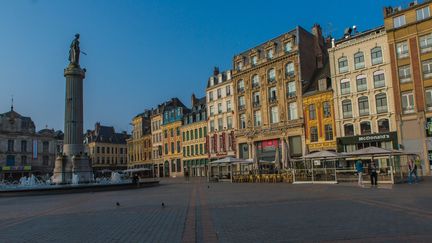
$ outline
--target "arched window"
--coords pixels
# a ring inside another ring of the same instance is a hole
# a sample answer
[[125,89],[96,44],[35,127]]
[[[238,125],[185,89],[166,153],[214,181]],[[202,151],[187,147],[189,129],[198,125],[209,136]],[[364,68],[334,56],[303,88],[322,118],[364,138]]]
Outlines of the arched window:
[[272,82],[276,81],[275,74],[275,70],[276,69],[272,68],[268,70],[268,81],[271,82]]
[[347,136],[354,136],[354,128],[353,124],[345,124],[344,127],[344,135]]
[[252,76],[252,86],[253,88],[261,86],[260,85],[260,83],[259,76],[256,74]]
[[358,92],[359,92],[367,90],[367,84],[366,75],[359,75],[356,77],[357,91]]
[[362,135],[367,134],[371,134],[371,126],[369,121],[363,121],[365,122],[361,122],[360,125],[361,133]]
[[351,118],[352,116],[352,107],[351,100],[346,99],[348,100],[343,100],[342,103],[343,118]]
[[340,57],[338,61],[339,73],[343,73],[348,72],[349,68],[348,70],[348,61],[347,57]]
[[237,85],[237,89],[239,93],[240,93],[244,91],[244,80],[242,79],[238,81]]
[[294,64],[293,62],[288,62],[290,63],[287,63],[285,67],[286,71],[286,76],[289,77],[293,77],[295,75]]
[[348,79],[343,79],[340,82],[341,95],[348,94],[350,93],[350,80]]
[[373,73],[374,87],[377,88],[384,87],[385,85],[385,80],[384,71],[380,70],[378,71],[377,71]]
[[375,96],[376,103],[376,107],[377,113],[381,113],[389,111],[388,110],[386,95],[385,93],[380,93]]
[[374,47],[376,48],[371,49],[371,59],[372,65],[381,64],[383,61],[382,50],[380,46]]
[[363,96],[359,98],[358,97],[359,114],[361,116],[365,115],[369,115],[369,110],[368,97],[364,96]]
[[381,119],[379,120],[378,121],[378,132],[381,133],[389,132],[390,129],[389,124],[389,120],[387,119]]
[[354,56],[354,60],[355,68],[356,69],[364,68],[365,67],[364,56],[363,52],[359,51],[361,52],[357,52]]

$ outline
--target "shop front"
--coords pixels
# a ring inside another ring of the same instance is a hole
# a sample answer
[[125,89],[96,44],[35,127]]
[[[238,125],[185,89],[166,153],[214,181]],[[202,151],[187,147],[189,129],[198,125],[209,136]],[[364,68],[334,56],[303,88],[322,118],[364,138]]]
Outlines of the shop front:
[[425,128],[426,136],[426,144],[428,152],[428,157],[430,169],[432,170],[432,117],[430,117],[426,119],[426,124]]
[[196,177],[203,177],[207,175],[207,171],[208,159],[194,159],[190,160],[186,160],[184,163],[184,164],[186,168],[189,173],[189,176]]
[[398,149],[398,143],[397,132],[388,132],[384,133],[380,133],[363,135],[337,138],[337,152],[351,152],[365,148],[370,147],[376,147],[386,149]]
[[15,181],[19,180],[21,177],[26,176],[28,177],[29,176],[35,172],[33,171],[32,170],[32,166],[2,166],[4,167],[0,167],[0,180],[4,180]]

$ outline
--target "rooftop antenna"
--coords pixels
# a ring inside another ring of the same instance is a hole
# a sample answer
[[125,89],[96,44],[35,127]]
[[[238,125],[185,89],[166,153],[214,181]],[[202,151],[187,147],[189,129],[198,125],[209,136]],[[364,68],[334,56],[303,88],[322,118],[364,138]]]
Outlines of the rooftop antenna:
[[14,100],[13,98],[13,95],[11,95],[11,111],[13,111],[13,106],[14,108],[13,104]]

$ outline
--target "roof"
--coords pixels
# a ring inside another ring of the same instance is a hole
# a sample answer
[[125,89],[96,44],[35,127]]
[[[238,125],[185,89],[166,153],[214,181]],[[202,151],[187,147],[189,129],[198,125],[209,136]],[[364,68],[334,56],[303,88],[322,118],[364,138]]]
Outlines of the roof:
[[[324,58],[325,63],[324,64],[322,68],[316,70],[311,80],[306,84],[304,88],[304,92],[303,96],[308,96],[319,93],[328,91],[332,89],[331,87],[331,83],[329,81],[331,76],[329,63],[328,58]],[[319,90],[319,80],[323,80],[321,79],[327,79],[326,83],[327,87],[323,90]]]
[[96,123],[95,128],[96,129],[92,131],[88,131],[85,137],[86,137],[88,143],[94,142],[101,143],[123,144],[126,144],[126,140],[131,136],[126,133],[127,132],[120,133],[116,133],[114,127],[110,126],[103,126],[98,123]]

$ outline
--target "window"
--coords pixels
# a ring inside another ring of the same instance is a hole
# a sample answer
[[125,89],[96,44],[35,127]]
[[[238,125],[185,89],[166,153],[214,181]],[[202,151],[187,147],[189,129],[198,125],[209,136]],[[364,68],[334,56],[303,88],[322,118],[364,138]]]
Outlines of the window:
[[170,130],[170,136],[173,137],[174,137],[174,130],[172,127]]
[[210,116],[214,115],[214,107],[212,104],[209,108],[209,110]]
[[209,99],[209,101],[213,101],[213,93],[211,90],[208,95]]
[[26,165],[27,163],[27,156],[21,156],[21,163],[22,165]]
[[177,153],[180,153],[181,149],[180,141],[177,141]]
[[347,94],[351,93],[350,92],[350,80],[348,79],[344,79],[340,81],[341,83],[341,93],[342,95]]
[[180,127],[177,127],[176,130],[176,135],[179,136],[180,136]]
[[194,132],[192,129],[190,132],[191,140],[195,139],[194,138]]
[[360,125],[361,133],[362,135],[367,134],[371,134],[371,126],[369,121],[363,121],[365,122],[361,122]]
[[295,75],[294,64],[295,63],[290,62],[288,64],[287,62],[285,69],[286,67],[286,76],[289,77],[293,77]]
[[202,155],[203,153],[203,144],[200,144],[199,147],[199,154]]
[[423,61],[422,62],[422,67],[423,77],[424,79],[428,79],[432,78],[432,59],[427,60]]
[[227,118],[227,129],[232,129],[232,118],[233,117],[229,116]]
[[326,124],[324,128],[325,130],[325,139],[326,141],[333,140],[333,128],[331,124]]
[[218,103],[218,114],[222,113],[222,103]]
[[432,110],[432,89],[427,89],[425,93],[426,93],[426,106],[428,110]]
[[261,126],[261,111],[259,110],[255,111],[254,112],[254,126]]
[[190,138],[190,131],[187,131],[186,134],[186,140],[187,142]]
[[309,104],[309,119],[311,120],[315,120],[316,118],[316,112],[315,105],[311,104],[310,106]]
[[273,87],[269,88],[269,101],[271,102],[276,100],[277,98],[277,91],[276,87]]
[[331,116],[331,107],[330,102],[324,102],[323,105],[323,112],[324,118],[327,118]]
[[354,55],[354,59],[355,69],[360,69],[365,67],[364,56],[363,52],[358,52]]
[[383,62],[382,51],[381,47],[376,47],[371,50],[371,57],[372,65],[381,64]]
[[240,96],[238,99],[239,105],[239,110],[243,110],[245,107],[245,98],[244,96]]
[[257,56],[252,56],[251,60],[252,64],[252,65],[256,65],[257,64],[257,60],[258,60]]
[[431,16],[430,15],[429,6],[416,10],[416,13],[417,21],[419,21],[427,18]]
[[202,128],[199,128],[199,138],[202,138],[203,133],[202,132]]
[[399,72],[398,70],[399,75],[399,79],[400,83],[404,83],[411,82],[411,78],[410,65],[407,65],[399,67]]
[[414,99],[412,91],[407,93],[403,93],[402,96],[402,109],[403,113],[410,113],[414,112]]
[[243,62],[238,62],[237,65],[237,70],[242,70],[243,66]]
[[347,57],[341,57],[341,59],[340,57],[338,61],[339,67],[339,73],[343,73],[348,72],[349,68],[348,70],[348,61]]
[[190,146],[187,146],[187,151],[186,149],[187,155],[188,156],[192,155],[190,153]]
[[214,121],[215,120],[210,120],[210,131],[213,132],[215,128]]
[[230,112],[232,109],[231,105],[231,101],[229,100],[225,102],[227,103],[226,104],[227,112]]
[[292,42],[290,41],[291,42],[286,42],[284,47],[285,51],[285,52],[289,52],[292,51]]
[[171,142],[171,152],[172,154],[176,151],[175,150],[174,142]]
[[354,136],[354,128],[353,124],[345,124],[344,127],[344,132],[345,136]]
[[252,76],[252,86],[253,88],[261,86],[260,85],[260,83],[259,76],[256,74]]
[[317,142],[318,140],[318,130],[316,126],[312,126],[310,129],[310,142]]
[[23,140],[21,142],[21,152],[27,152],[27,141]]
[[258,107],[260,104],[260,92],[258,91],[259,92],[254,92],[253,95],[253,105],[254,107]]
[[237,84],[238,88],[237,89],[239,93],[245,92],[244,91],[244,80],[239,80]]
[[240,128],[242,129],[246,128],[246,116],[245,114],[241,114],[240,117]]
[[375,96],[376,102],[376,107],[377,113],[381,113],[386,112],[388,111],[386,95],[385,93],[380,93]]
[[164,130],[164,138],[167,138],[168,137],[168,133],[167,130]]
[[217,97],[218,99],[222,97],[222,92],[220,88],[218,89],[217,90]]
[[227,96],[231,95],[231,91],[230,86],[226,86],[226,96]]
[[409,57],[408,45],[406,41],[399,43],[396,44],[397,58],[400,59]]
[[221,131],[223,130],[223,119],[222,118],[218,118],[218,130]]
[[385,85],[385,80],[384,71],[378,71],[373,74],[374,86],[376,88],[384,87]]
[[420,45],[420,49],[421,53],[424,53],[432,51],[432,34],[427,34],[429,35],[421,36],[419,39]]
[[267,52],[267,57],[268,59],[272,59],[274,56],[273,57],[274,52],[273,49],[269,49]]
[[[49,153],[49,142],[48,141],[44,141],[43,144],[43,153]],[[109,152],[110,151],[106,152],[109,153]],[[109,151],[109,148],[108,149]]]
[[382,120],[378,120],[378,132],[381,133],[389,132],[390,131],[389,126],[389,120],[387,119],[380,119]]
[[357,92],[359,92],[367,90],[367,85],[366,76],[364,75],[361,75],[357,76],[356,80],[357,88]]
[[294,81],[290,82],[289,83],[288,81],[287,86],[288,97],[295,97],[296,95],[296,86]]
[[274,106],[270,108],[270,123],[275,124],[273,123],[277,123],[279,122],[278,107],[276,106]]
[[290,103],[289,104],[289,113],[288,111],[289,116],[288,119],[290,120],[294,120],[298,118],[297,106],[296,102],[292,102]]
[[368,101],[368,97],[365,96],[358,98],[359,114],[360,116],[369,115],[369,108]]
[[45,165],[45,166],[49,165],[49,156],[43,156],[43,165]]
[[276,81],[275,74],[275,70],[276,69],[272,68],[268,71],[268,82],[272,82]]
[[342,102],[342,108],[343,114],[343,118],[351,118],[352,116],[352,105],[350,100],[345,100],[343,101]]
[[165,154],[168,154],[168,145],[169,144],[165,143]]
[[400,15],[402,16],[394,17],[393,20],[393,26],[394,28],[398,28],[406,24],[405,17],[405,15]]

